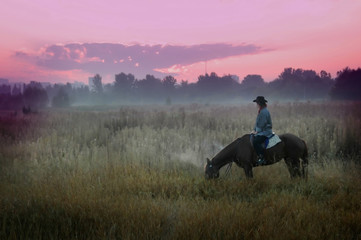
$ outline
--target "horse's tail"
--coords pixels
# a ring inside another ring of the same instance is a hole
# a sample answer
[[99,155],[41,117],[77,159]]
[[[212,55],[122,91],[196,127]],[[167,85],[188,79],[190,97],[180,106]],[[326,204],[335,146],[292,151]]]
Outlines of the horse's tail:
[[307,145],[304,140],[303,142],[304,144],[305,149],[304,147],[304,149],[302,157],[302,173],[303,179],[304,177],[307,181],[308,173],[308,150]]

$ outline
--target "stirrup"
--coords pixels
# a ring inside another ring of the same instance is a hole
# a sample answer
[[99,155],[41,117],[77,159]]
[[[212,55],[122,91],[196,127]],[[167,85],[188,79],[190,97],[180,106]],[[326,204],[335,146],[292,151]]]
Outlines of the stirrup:
[[266,160],[263,158],[259,158],[257,162],[257,163],[259,166],[262,165],[266,165]]

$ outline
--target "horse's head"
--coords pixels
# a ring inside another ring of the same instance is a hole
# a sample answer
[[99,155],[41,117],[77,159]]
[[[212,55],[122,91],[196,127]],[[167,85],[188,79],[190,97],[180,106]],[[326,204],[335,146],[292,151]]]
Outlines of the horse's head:
[[212,161],[207,158],[207,162],[205,166],[205,178],[208,179],[214,179],[219,177],[219,169],[212,164]]

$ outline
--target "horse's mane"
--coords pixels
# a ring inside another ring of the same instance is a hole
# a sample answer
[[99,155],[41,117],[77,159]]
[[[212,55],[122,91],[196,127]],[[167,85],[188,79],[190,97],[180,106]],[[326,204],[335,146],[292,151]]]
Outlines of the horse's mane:
[[249,134],[246,134],[239,138],[238,138],[231,143],[225,147],[212,158],[212,162],[213,164],[218,166],[219,168],[228,163],[232,161],[235,156],[237,152],[237,148],[240,146],[240,142],[247,138],[249,139]]

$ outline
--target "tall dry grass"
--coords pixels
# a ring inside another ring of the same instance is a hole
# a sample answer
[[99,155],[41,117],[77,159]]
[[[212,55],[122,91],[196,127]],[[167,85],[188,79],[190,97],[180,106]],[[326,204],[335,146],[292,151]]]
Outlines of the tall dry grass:
[[275,131],[279,133],[291,132],[303,138],[308,144],[310,154],[309,177],[307,182],[299,179],[291,180],[284,162],[265,167],[254,168],[254,180],[246,180],[242,169],[233,166],[230,176],[222,177],[217,181],[205,181],[203,174],[204,158],[213,156],[223,146],[251,130],[257,110],[253,105],[229,106],[204,105],[143,107],[126,107],[104,110],[76,109],[58,112],[48,111],[36,115],[15,118],[2,116],[0,128],[0,239],[235,239],[361,239],[361,225],[360,136],[360,105],[348,103],[291,103],[270,105]]

